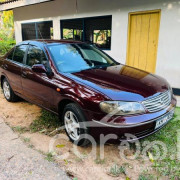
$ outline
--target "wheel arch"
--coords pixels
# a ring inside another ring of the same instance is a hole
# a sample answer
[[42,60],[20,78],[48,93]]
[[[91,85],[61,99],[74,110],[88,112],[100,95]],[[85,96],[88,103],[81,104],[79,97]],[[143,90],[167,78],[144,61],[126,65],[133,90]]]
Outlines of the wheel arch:
[[78,105],[82,110],[83,108],[83,103],[78,99],[74,97],[75,98],[70,97],[72,98],[68,97],[64,97],[58,104],[58,109],[59,117],[61,118],[63,114],[64,109],[67,104],[74,103]]
[[6,75],[1,75],[1,88],[3,88],[3,82],[6,77],[4,76]]

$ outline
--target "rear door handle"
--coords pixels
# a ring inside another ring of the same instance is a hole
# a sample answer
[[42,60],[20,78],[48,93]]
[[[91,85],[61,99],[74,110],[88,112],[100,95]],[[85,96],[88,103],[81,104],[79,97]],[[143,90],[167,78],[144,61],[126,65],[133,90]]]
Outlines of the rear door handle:
[[27,72],[22,72],[22,75],[20,75],[24,78],[26,78],[28,74]]
[[3,64],[2,67],[3,69],[7,70],[8,69],[8,65],[7,64]]

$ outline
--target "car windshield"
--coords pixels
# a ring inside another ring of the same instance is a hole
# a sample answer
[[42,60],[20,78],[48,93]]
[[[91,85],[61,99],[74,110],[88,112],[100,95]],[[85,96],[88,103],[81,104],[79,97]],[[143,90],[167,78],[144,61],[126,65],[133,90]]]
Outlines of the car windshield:
[[114,60],[104,53],[97,48],[92,45],[81,43],[79,44],[64,44],[48,45],[48,48],[51,54],[58,69],[58,71],[66,73],[70,73],[83,71],[83,70],[100,68],[107,67],[114,65],[118,65],[117,64]]

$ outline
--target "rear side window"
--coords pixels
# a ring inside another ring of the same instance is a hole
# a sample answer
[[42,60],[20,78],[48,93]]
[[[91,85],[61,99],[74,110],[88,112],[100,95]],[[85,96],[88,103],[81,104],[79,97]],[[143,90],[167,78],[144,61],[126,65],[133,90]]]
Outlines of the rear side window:
[[41,64],[46,65],[47,61],[47,59],[45,55],[45,54],[42,49],[36,46],[34,46],[30,45],[29,48],[27,55],[27,60],[26,65],[30,66],[31,67],[36,64]]
[[14,53],[13,60],[19,63],[23,63],[24,56],[26,52],[27,46],[28,45],[20,45],[21,46],[17,46],[15,49]]
[[7,59],[12,60],[13,59],[14,49],[14,47],[10,52],[8,56],[7,55]]

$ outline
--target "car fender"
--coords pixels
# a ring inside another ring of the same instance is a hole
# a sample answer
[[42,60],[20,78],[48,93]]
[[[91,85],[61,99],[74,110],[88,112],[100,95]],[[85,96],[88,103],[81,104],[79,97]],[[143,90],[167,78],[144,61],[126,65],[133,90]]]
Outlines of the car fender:
[[[5,78],[6,78],[10,85],[11,86],[9,79],[4,72],[1,72],[0,76],[0,80],[3,80],[1,79],[3,75]],[[2,88],[2,84],[1,82],[1,86]]]
[[63,94],[61,101],[65,100],[69,100],[72,101],[77,104],[83,109],[84,109],[84,104],[80,99],[75,96],[71,94]]

